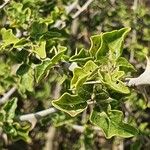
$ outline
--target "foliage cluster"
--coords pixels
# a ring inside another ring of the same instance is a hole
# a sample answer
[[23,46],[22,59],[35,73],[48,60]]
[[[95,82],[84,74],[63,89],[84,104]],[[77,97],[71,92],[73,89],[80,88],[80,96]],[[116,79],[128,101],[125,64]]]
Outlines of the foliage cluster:
[[[38,146],[42,148],[45,147],[43,143],[47,140],[45,134],[52,128],[58,128],[53,138],[56,139],[55,149],[69,149],[70,145],[75,149],[97,149],[105,147],[105,143],[110,143],[107,148],[112,147],[119,136],[121,140],[129,137],[131,139],[124,141],[126,147],[130,146],[132,149],[143,148],[147,148],[150,144],[150,137],[149,120],[150,104],[144,100],[149,98],[148,92],[140,88],[134,89],[126,85],[125,79],[133,75],[137,75],[136,69],[140,74],[143,70],[145,56],[149,55],[148,47],[150,43],[150,18],[148,6],[150,4],[143,1],[134,0],[134,4],[129,1],[96,0],[92,2],[86,10],[74,18],[77,8],[68,11],[75,1],[57,0],[47,0],[43,1],[37,0],[11,0],[4,7],[0,9],[0,94],[3,98],[0,98],[0,130],[1,136],[0,147],[11,145],[15,141],[23,142],[29,148],[28,142],[34,148],[36,141],[40,141]],[[51,108],[55,107],[55,112],[44,117],[34,116],[40,119],[35,127],[33,120],[20,120],[21,116],[28,113],[33,113]],[[12,87],[16,90],[3,105],[2,100],[7,94]],[[78,5],[83,6],[87,1],[78,1]],[[8,140],[3,139],[3,135],[8,136]],[[102,138],[106,142],[100,142]],[[61,142],[61,138],[66,139]],[[64,130],[68,133],[66,136]],[[99,133],[101,138],[97,137]]]

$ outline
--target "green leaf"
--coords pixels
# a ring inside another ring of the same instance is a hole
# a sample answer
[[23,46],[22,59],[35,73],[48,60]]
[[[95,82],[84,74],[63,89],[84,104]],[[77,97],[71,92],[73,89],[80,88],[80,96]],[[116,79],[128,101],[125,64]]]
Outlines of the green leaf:
[[119,30],[115,30],[111,32],[107,32],[102,34],[101,37],[101,45],[99,49],[97,49],[96,57],[98,61],[101,57],[101,56],[106,55],[106,53],[109,51],[114,54],[117,59],[122,53],[123,45],[123,44],[125,37],[130,30],[130,28],[123,28]]
[[3,28],[1,29],[2,41],[2,48],[3,48],[11,44],[15,44],[20,41],[17,37],[13,34],[11,29],[5,30],[7,29]]
[[58,109],[67,113],[73,117],[85,110],[87,106],[87,103],[85,99],[83,99],[80,97],[76,95],[71,95],[68,93],[64,93],[58,100],[54,100],[52,101],[52,105]]
[[108,139],[114,136],[118,136],[122,137],[127,138],[134,136],[138,134],[138,130],[132,126],[128,124],[123,122],[123,113],[121,111],[115,110],[111,110],[107,113],[103,111],[101,112],[97,112],[99,111],[94,110],[91,115],[90,117],[90,121],[94,124],[101,128],[105,135]]
[[113,73],[110,75],[109,73],[105,73],[102,77],[100,70],[99,71],[98,70],[99,74],[102,84],[103,83],[109,88],[119,93],[128,94],[130,93],[130,90],[129,89],[119,78],[123,76],[124,74],[124,72],[122,71],[118,71],[114,73]]
[[27,73],[30,68],[31,67],[27,64],[22,64],[18,69],[16,73],[16,74],[21,75],[25,74],[26,73]]
[[29,137],[30,125],[28,124],[23,126],[16,122],[14,122],[13,125],[14,128],[16,129],[17,133],[15,136],[10,135],[12,136],[13,140],[17,140],[21,139],[27,142],[31,142],[31,138]]
[[77,93],[79,94],[77,95],[84,99],[88,99],[86,100],[91,99],[91,97],[93,90],[93,85],[90,85],[87,84],[83,85],[79,88]]
[[41,23],[37,21],[36,21],[32,23],[30,32],[31,38],[38,40],[46,31],[47,33],[47,27],[46,23]]
[[52,61],[53,64],[56,64],[60,59],[61,61],[62,56],[63,56],[67,49],[67,47],[62,46],[58,45],[57,49],[54,47],[56,54],[55,52],[55,56],[53,56],[51,61]]
[[92,56],[91,58],[87,50],[83,49],[81,49],[78,54],[72,56],[69,60],[69,61],[74,62],[85,62],[92,59]]
[[13,99],[9,101],[4,105],[3,109],[6,113],[6,117],[5,115],[6,118],[5,118],[7,121],[12,120],[15,116],[15,111],[17,107],[17,98],[13,98]]
[[101,42],[102,34],[98,35],[91,36],[90,40],[91,42],[91,46],[89,51],[92,56],[95,57],[97,52],[99,49],[101,45]]
[[47,72],[53,65],[51,60],[50,59],[46,59],[48,60],[45,60],[40,64],[35,67],[35,77],[37,84],[45,75],[46,73],[47,75]]
[[99,67],[92,61],[90,60],[81,68],[82,67],[78,68],[80,67],[74,69],[73,73],[73,77],[71,81],[71,86],[72,90],[74,88],[78,89],[90,76],[93,72],[94,71]]
[[55,48],[51,49],[55,51],[55,55],[50,59],[47,59],[45,60],[40,64],[35,67],[35,78],[37,83],[47,74],[49,69],[51,69],[51,67],[52,67],[61,60],[63,56],[67,49],[67,48],[62,46],[58,46],[58,49],[57,49],[54,47]]
[[29,69],[27,73],[23,74],[20,78],[21,78],[20,81],[19,88],[23,94],[24,93],[27,91],[32,92],[34,89],[34,78],[33,73],[34,73],[32,69]]
[[22,127],[19,123],[15,122],[11,124],[7,122],[6,121],[3,127],[4,132],[8,134],[12,139],[12,140],[16,140],[14,141],[21,139],[27,142],[31,142],[31,140],[28,134],[29,134],[30,128],[30,126],[29,125],[23,126]]
[[39,42],[38,45],[34,46],[33,47],[33,52],[35,52],[39,57],[43,59],[46,58],[46,41],[41,41],[43,42]]
[[106,74],[105,77],[105,81],[108,87],[116,91],[117,92],[127,94],[131,93],[130,92],[129,88],[120,80],[114,80],[114,82],[109,74]]
[[53,28],[49,29],[49,31],[45,32],[41,37],[42,40],[56,39],[63,38],[67,37],[68,35],[65,30],[56,28]]
[[129,63],[124,57],[120,57],[117,59],[116,66],[127,68],[128,68],[135,71],[135,70],[134,66]]

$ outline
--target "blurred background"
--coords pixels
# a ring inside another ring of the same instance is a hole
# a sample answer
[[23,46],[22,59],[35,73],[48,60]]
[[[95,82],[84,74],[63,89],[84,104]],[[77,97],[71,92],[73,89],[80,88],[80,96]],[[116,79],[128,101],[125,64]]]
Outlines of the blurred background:
[[[33,41],[39,38],[37,34],[44,31],[44,25],[38,24],[38,21],[49,23],[48,27],[51,32],[47,36],[51,39],[48,46],[49,47],[60,44],[68,48],[67,56],[74,55],[76,50],[80,50],[81,48],[90,49],[90,36],[103,32],[110,31],[124,27],[130,27],[131,30],[125,42],[123,55],[138,70],[132,76],[138,76],[145,68],[146,62],[145,55],[149,56],[150,48],[150,0],[16,0],[4,1],[0,0],[0,7],[5,3],[7,4],[2,8],[0,8],[0,28],[12,28],[17,37],[28,37],[28,32],[30,32],[30,37]],[[0,138],[0,149],[17,150],[82,150],[130,150],[141,150],[139,149],[148,150],[150,146],[150,113],[149,96],[146,97],[145,94],[149,94],[149,87],[146,92],[141,92],[141,89],[134,89],[138,91],[132,95],[132,100],[127,102],[126,106],[127,110],[124,110],[127,116],[135,119],[137,125],[140,130],[141,134],[136,137],[125,139],[114,137],[108,140],[98,128],[85,127],[84,114],[73,118],[64,113],[59,111],[41,119],[36,125],[33,130],[29,133],[32,140],[32,143],[27,143],[22,140],[16,141],[16,142],[9,139],[5,134],[1,133]],[[25,82],[20,85],[19,89],[14,92],[13,95],[19,98],[17,112],[23,114],[35,112],[51,107],[50,100],[58,98],[63,92],[68,90],[69,82],[64,74],[68,74],[67,70],[65,70],[67,64],[61,63],[52,71],[49,74],[45,79],[41,81],[39,85],[33,86],[32,83],[28,86],[24,88]],[[14,83],[14,77],[10,74],[11,71],[7,62],[14,62],[20,63],[28,54],[14,50],[8,54],[5,52],[0,52],[0,77],[0,95],[3,95]],[[36,63],[40,63],[38,59],[30,55],[30,59]],[[8,75],[7,80],[3,80],[6,74]],[[25,88],[30,89],[32,90],[26,90]]]

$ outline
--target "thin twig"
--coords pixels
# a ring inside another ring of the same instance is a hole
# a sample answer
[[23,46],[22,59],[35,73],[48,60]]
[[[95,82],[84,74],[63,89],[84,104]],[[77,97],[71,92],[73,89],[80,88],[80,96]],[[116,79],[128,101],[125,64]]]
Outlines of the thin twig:
[[1,6],[0,4],[0,9],[4,8],[6,4],[7,5],[8,4],[10,0],[5,0],[5,1]]
[[5,103],[5,101],[6,103],[8,99],[9,101],[9,97],[16,91],[17,87],[15,86],[16,87],[12,87],[8,92],[4,94],[2,98],[0,98],[0,105]]
[[83,11],[87,9],[87,7],[95,0],[88,0],[76,13],[71,17],[74,19],[80,15]]

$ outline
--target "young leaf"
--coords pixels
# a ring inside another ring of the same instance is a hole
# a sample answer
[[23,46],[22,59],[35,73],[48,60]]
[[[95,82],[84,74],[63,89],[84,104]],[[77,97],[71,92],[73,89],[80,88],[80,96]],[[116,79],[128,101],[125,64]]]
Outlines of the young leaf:
[[7,29],[3,28],[1,29],[2,41],[2,48],[3,48],[11,44],[15,44],[20,41],[17,37],[13,34],[11,29],[5,30]]
[[94,110],[91,115],[90,117],[90,121],[94,124],[100,127],[104,133],[107,139],[108,137],[108,139],[114,136],[118,136],[122,137],[127,138],[134,136],[138,134],[138,130],[132,126],[128,124],[123,122],[123,113],[121,111],[115,110],[111,110],[107,113],[103,111],[101,112],[97,112],[99,111]]
[[74,62],[85,62],[92,59],[92,56],[91,58],[87,50],[83,49],[81,49],[78,54],[72,56],[69,60],[69,61]]
[[61,46],[59,45],[57,48],[57,49],[54,47],[56,50],[55,49],[56,53],[54,57],[53,55],[51,62],[52,61],[53,64],[56,64],[60,59],[61,61],[62,56],[63,56],[67,49],[67,47]]
[[31,126],[27,125],[23,127],[19,124],[20,123],[15,122],[11,124],[7,122],[6,121],[3,127],[4,132],[8,134],[13,140],[17,140],[21,139],[27,142],[31,142],[31,140],[28,134],[29,134],[30,128],[30,127]]
[[73,73],[73,77],[71,81],[71,86],[72,90],[74,88],[78,89],[87,79],[92,73],[94,71],[96,71],[94,70],[98,67],[93,61],[89,60],[82,68],[78,68],[80,67],[74,69]]
[[46,41],[41,41],[43,42],[39,42],[39,44],[35,46],[33,46],[33,52],[35,52],[39,57],[43,59],[44,58],[46,57],[46,48],[45,50],[46,46]]
[[67,113],[73,117],[80,113],[86,109],[87,105],[86,99],[83,99],[77,95],[71,95],[68,93],[64,93],[58,100],[54,100],[52,101],[52,105],[58,109]]

